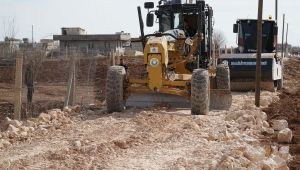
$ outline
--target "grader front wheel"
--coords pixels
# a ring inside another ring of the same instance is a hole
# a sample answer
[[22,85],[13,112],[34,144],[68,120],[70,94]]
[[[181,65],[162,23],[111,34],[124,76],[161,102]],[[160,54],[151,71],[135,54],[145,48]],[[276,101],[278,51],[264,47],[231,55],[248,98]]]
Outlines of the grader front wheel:
[[125,106],[124,97],[124,81],[126,73],[124,67],[120,66],[111,66],[108,71],[107,73],[106,88],[106,97],[107,109],[109,113],[116,112],[121,112],[123,111]]
[[195,69],[193,73],[191,83],[191,113],[194,115],[204,115],[208,113],[209,111],[209,78],[208,71],[203,69]]
[[217,85],[217,89],[229,89],[229,91],[231,87],[230,86],[230,72],[229,67],[227,62],[223,62],[223,63],[218,65],[217,68],[216,77]]

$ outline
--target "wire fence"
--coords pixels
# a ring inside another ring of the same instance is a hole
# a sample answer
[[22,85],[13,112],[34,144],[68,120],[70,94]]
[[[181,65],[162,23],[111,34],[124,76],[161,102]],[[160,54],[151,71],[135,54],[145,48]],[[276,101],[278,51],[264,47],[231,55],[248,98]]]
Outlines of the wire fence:
[[[95,52],[83,53],[79,50],[74,49],[70,50],[66,53],[57,53],[57,55],[50,55],[45,50],[30,48],[32,49],[23,49],[4,55],[0,55],[0,121],[5,117],[14,117],[18,98],[20,98],[21,114],[21,118],[26,118],[37,115],[47,110],[57,108],[62,108],[67,105],[80,105],[84,108],[101,106],[105,100],[105,90],[106,74],[109,66],[113,64],[118,65],[121,57],[130,67],[134,67],[132,74],[139,74],[138,66],[142,66],[143,57],[116,56],[115,53],[108,53],[104,54]],[[30,95],[32,91],[32,102]],[[17,77],[19,73],[21,76]]]

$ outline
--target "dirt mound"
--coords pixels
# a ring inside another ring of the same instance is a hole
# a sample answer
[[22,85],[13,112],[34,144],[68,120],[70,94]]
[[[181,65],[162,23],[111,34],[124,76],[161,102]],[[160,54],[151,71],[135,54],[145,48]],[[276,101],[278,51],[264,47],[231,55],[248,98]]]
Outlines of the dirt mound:
[[296,157],[290,164],[290,169],[298,169],[300,166],[300,109],[300,59],[290,58],[285,63],[284,77],[285,81],[284,87],[285,86],[280,95],[280,100],[271,104],[269,108],[265,109],[266,113],[267,113],[270,120],[275,119],[284,119],[288,121],[289,127],[293,132],[294,137],[291,145],[290,146],[291,154]]
[[[40,65],[36,65],[36,72],[35,70],[36,77],[36,81],[39,82],[55,83],[62,82],[68,82],[69,66],[69,60],[63,59],[57,59],[55,60],[49,60],[43,61]],[[76,64],[77,68],[76,74],[78,82],[85,82],[89,79],[94,81],[96,79],[100,81],[105,79],[108,65],[109,63],[107,57],[101,57],[97,58],[84,58],[77,60]],[[143,57],[137,57],[125,56],[121,58],[123,58],[125,63],[129,65],[131,75],[140,75],[142,69],[144,68],[143,63]],[[13,66],[0,67],[0,83],[14,83],[14,77],[15,67]],[[25,73],[25,67],[23,67],[24,71]],[[115,63],[118,64],[118,61]]]

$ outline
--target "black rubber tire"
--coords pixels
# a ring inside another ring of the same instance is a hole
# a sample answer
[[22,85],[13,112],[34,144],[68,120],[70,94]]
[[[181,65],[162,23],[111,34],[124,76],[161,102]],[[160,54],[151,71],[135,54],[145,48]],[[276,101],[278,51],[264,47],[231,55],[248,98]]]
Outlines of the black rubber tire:
[[197,69],[193,71],[193,73],[191,83],[191,114],[194,115],[204,115],[208,114],[209,110],[209,78],[208,71],[203,69]]
[[283,80],[284,76],[283,78],[284,74],[284,64],[282,60],[281,62],[282,70],[281,71],[282,75],[281,79],[277,80],[277,90],[281,90],[283,88],[284,84]]
[[281,90],[283,86],[283,84],[282,79],[278,79],[280,80],[277,80],[277,90]]
[[120,66],[111,66],[108,71],[107,73],[106,88],[106,97],[107,109],[109,113],[116,112],[121,112],[123,111],[125,106],[124,95],[124,81],[126,73],[124,67]]
[[217,89],[228,89],[232,88],[230,86],[230,70],[227,62],[222,62],[224,63],[219,64],[216,69],[216,77]]

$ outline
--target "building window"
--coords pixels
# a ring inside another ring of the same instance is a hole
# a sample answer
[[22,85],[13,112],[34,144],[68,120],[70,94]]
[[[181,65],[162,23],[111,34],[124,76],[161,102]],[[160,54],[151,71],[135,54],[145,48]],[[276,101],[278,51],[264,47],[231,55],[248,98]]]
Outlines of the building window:
[[67,35],[67,30],[66,29],[62,29],[62,35]]
[[94,44],[93,43],[89,43],[88,46],[89,49],[93,49],[94,48]]

